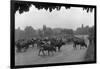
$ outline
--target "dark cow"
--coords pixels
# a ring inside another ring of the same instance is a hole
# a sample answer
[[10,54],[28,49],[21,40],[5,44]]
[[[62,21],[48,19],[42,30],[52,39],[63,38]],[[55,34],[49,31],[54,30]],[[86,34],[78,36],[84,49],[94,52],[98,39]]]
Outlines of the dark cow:
[[61,48],[61,47],[66,44],[63,40],[62,42],[62,39],[51,39],[51,46],[53,46],[57,48],[58,50],[59,52]]
[[17,49],[17,52],[22,52],[22,50],[26,51],[26,50],[28,47],[29,46],[25,43],[18,41],[14,43],[16,44],[15,45]]
[[82,47],[86,47],[87,49],[87,45],[83,39],[73,39],[73,45],[74,43],[73,48],[76,49],[76,46],[79,45],[80,45],[80,50]]
[[32,47],[30,48],[34,48],[34,45],[38,43],[37,41],[39,40],[32,38],[34,39],[31,39],[27,40],[26,44],[28,47],[26,48]]
[[31,39],[29,40],[27,40],[27,41],[28,49],[29,47],[34,48],[35,40]]
[[15,45],[17,49],[17,52],[22,52],[23,49],[24,53],[29,47],[32,43],[31,41],[23,39],[24,40],[19,40],[15,42]]
[[55,47],[51,45],[50,41],[48,41],[42,40],[39,44],[39,54],[38,54],[39,56],[42,51],[43,55],[44,55],[46,54],[43,52],[47,51],[48,53],[49,56],[51,51],[53,55],[53,52],[56,52],[56,48]]
[[45,55],[45,51],[49,52],[48,53],[49,56],[51,51],[52,55],[53,55],[53,52],[56,52],[56,48],[51,46],[41,46],[39,50],[39,54],[38,54],[39,56],[42,51],[43,55]]

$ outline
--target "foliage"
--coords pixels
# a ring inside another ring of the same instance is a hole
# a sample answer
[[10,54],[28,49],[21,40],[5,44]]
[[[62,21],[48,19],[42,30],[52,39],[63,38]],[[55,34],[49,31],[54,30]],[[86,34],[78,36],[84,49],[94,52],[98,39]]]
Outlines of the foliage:
[[64,29],[60,32],[62,33],[67,34],[73,34],[73,30],[71,29]]
[[88,26],[84,27],[81,27],[77,28],[75,32],[73,33],[77,34],[81,34],[88,35],[89,33],[89,31],[90,27]]
[[62,28],[58,29],[55,29],[55,30],[51,28],[47,28],[44,30],[45,29],[40,29],[36,30],[32,28],[34,27],[30,26],[26,26],[24,30],[19,29],[15,29],[15,38],[16,40],[21,38],[26,39],[32,39],[34,37],[55,37],[53,36],[60,37],[68,37],[69,35],[73,35],[73,30],[71,29],[60,29]]
[[[58,12],[60,10],[62,6],[66,8],[66,10],[71,8],[72,6],[68,4],[59,4],[53,3],[55,4],[51,3],[53,4],[49,3],[45,3],[33,2],[19,1],[14,1],[14,13],[16,13],[16,11],[19,11],[20,14],[24,12],[28,12],[30,7],[33,5],[34,6],[36,6],[34,7],[38,9],[38,10],[42,9],[49,10],[49,12],[53,12],[51,11],[56,9]],[[84,6],[86,7],[82,7],[84,11],[85,10],[88,12],[86,13],[91,12],[93,11],[93,8],[92,7]]]
[[26,38],[30,38],[34,36],[35,36],[35,30],[30,26],[26,26],[26,28],[24,30],[26,37]]

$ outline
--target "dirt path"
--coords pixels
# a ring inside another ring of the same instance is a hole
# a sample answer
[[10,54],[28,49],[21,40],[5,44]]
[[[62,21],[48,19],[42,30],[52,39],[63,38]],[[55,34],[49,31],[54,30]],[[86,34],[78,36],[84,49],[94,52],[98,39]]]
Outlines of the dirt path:
[[[61,48],[61,52],[57,52],[52,56],[38,56],[38,50],[36,49],[30,49],[32,48],[28,49],[28,51],[24,53],[20,53],[15,55],[15,64],[18,65],[29,65],[38,64],[53,63],[69,62],[77,62],[84,61],[84,59],[86,52],[87,48],[84,48],[80,50],[79,46],[78,48],[77,46],[77,50],[74,50],[72,46],[74,45],[72,44],[67,44]],[[86,38],[86,43],[89,44],[89,42]]]

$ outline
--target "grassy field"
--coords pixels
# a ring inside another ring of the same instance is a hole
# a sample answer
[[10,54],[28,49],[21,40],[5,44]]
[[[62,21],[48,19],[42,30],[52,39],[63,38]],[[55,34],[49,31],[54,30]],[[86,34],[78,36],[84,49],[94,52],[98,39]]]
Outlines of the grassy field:
[[15,58],[15,65],[29,65],[40,64],[55,63],[59,63],[68,62],[66,63],[71,62],[79,62],[84,61],[84,57],[86,53],[87,49],[88,48],[81,49],[81,51],[79,47],[77,47],[77,50],[74,50],[72,46],[74,45],[70,44],[66,44],[66,45],[62,47],[60,52],[59,52],[54,53],[53,57],[52,55],[50,56],[38,56],[38,50],[36,49],[28,49],[28,51],[24,53],[16,53]]
[[[31,65],[40,64],[55,63],[60,63],[67,62],[65,63],[72,62],[80,62],[88,60],[93,60],[93,56],[94,52],[93,54],[94,49],[93,51],[94,47],[93,49],[93,43],[92,45],[88,43],[90,42],[89,41],[86,37],[85,40],[85,41],[88,46],[88,48],[86,48],[80,49],[80,45],[79,47],[78,45],[76,50],[74,49],[73,48],[73,43],[69,43],[61,47],[61,51],[59,52],[54,53],[53,57],[52,55],[48,56],[38,56],[38,49],[36,48],[32,48],[34,49],[30,48],[26,51],[28,52],[19,53],[16,53],[15,56],[15,65]],[[92,59],[91,57],[92,55]]]

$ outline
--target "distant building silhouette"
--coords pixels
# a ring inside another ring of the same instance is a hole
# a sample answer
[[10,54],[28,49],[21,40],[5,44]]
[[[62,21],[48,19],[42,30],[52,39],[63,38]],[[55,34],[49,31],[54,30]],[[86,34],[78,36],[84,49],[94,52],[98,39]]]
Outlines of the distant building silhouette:
[[81,27],[83,30],[84,26],[83,23]]
[[47,30],[46,29],[46,25],[43,25],[43,31]]

